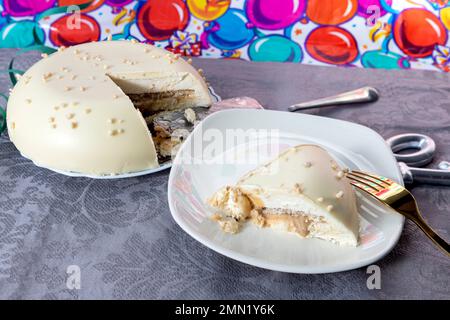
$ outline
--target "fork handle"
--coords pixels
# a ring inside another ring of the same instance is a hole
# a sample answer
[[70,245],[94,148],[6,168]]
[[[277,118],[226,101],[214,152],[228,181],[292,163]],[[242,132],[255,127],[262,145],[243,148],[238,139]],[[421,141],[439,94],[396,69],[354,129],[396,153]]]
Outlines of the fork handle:
[[412,216],[414,217],[409,216],[412,221],[434,242],[439,248],[449,256],[450,256],[450,247],[449,243],[438,235],[425,221],[422,217],[418,216]]

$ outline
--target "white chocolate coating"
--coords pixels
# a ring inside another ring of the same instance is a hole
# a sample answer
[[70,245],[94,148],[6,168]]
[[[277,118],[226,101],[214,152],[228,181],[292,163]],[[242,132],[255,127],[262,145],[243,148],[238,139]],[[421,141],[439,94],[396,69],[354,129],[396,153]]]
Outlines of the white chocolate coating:
[[[164,50],[145,44],[122,41],[110,41],[88,43],[61,50],[39,61],[24,74],[13,90],[8,101],[7,114],[8,131],[11,140],[22,154],[40,165],[60,170],[99,175],[128,173],[149,169],[158,166],[156,151],[146,123],[123,90],[127,93],[156,92],[186,89],[195,90],[195,104],[199,106],[209,106],[211,102],[207,87],[199,73],[189,64],[182,59]],[[126,81],[121,89],[112,79]]]
[[[357,210],[355,193],[350,183],[339,166],[326,150],[316,145],[300,145],[284,151],[279,157],[265,165],[250,172],[240,179],[236,186],[253,198],[257,198],[262,207],[290,209],[301,211],[314,216],[323,216],[331,225],[325,226],[327,230],[316,230],[316,236],[335,241],[341,244],[357,246],[359,231],[359,218]],[[255,188],[261,191],[254,193]]]

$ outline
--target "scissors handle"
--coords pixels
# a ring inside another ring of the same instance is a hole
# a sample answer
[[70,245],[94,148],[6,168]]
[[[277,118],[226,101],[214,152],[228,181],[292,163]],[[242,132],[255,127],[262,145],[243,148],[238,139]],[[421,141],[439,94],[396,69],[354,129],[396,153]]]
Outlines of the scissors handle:
[[424,184],[441,185],[450,186],[450,170],[430,169],[426,169],[420,168],[410,167],[406,164],[402,162],[399,162],[399,166],[402,173],[405,184],[420,183]]

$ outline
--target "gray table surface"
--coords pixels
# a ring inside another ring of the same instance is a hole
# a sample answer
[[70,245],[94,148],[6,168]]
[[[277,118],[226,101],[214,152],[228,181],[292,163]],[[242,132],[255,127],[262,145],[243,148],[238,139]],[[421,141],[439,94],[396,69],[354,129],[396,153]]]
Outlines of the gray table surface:
[[[0,298],[53,299],[88,299],[92,298],[143,299],[149,298],[260,299],[389,299],[450,299],[450,259],[434,248],[428,239],[411,223],[407,222],[399,243],[391,253],[376,263],[381,269],[381,290],[369,290],[366,285],[367,276],[365,268],[333,274],[313,275],[287,274],[260,269],[223,257],[192,239],[177,226],[170,214],[166,197],[168,171],[142,177],[111,181],[71,178],[38,168],[20,155],[4,134],[0,139]],[[256,98],[267,108],[283,110],[287,105],[368,85],[376,86],[382,93],[381,101],[369,106],[342,108],[333,107],[308,113],[348,120],[368,126],[386,138],[397,133],[418,132],[432,136],[437,141],[438,151],[434,165],[441,160],[450,160],[450,75],[435,72],[350,69],[300,65],[218,60],[196,60],[195,64],[204,69],[211,84],[222,97],[250,96]],[[428,222],[446,238],[450,239],[450,187],[417,186],[412,189]],[[81,289],[69,289],[66,285],[68,265],[78,265],[81,271]],[[15,50],[0,49],[0,69],[5,69]],[[19,59],[18,68],[25,68],[38,58],[33,54]],[[5,74],[0,74],[0,92],[8,92],[9,80]]]

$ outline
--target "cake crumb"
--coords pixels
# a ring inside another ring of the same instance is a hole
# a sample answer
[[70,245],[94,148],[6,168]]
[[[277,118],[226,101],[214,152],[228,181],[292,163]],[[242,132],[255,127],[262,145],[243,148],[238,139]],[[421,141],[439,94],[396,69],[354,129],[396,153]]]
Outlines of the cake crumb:
[[226,233],[235,234],[239,231],[240,227],[240,224],[235,220],[231,218],[226,218],[228,219],[222,219],[218,221],[219,224],[222,230]]
[[304,165],[305,168],[310,168],[312,165],[312,163],[308,161],[309,162],[305,162]]
[[189,123],[194,124],[196,120],[196,115],[193,109],[189,108],[187,108],[184,113],[184,116],[185,118]]
[[334,205],[328,205],[326,208],[326,209],[328,212],[332,211],[334,207],[332,206]]
[[342,190],[340,191],[336,194],[336,198],[339,199],[341,199],[343,197],[344,193]]
[[266,220],[259,210],[255,209],[253,209],[252,211],[251,209],[250,215],[252,220],[258,227],[262,228],[266,226]]
[[344,172],[343,171],[339,171],[336,176],[339,180],[340,179],[344,177]]
[[323,197],[319,197],[318,199],[317,197],[317,201],[321,203],[325,200],[324,199]]

